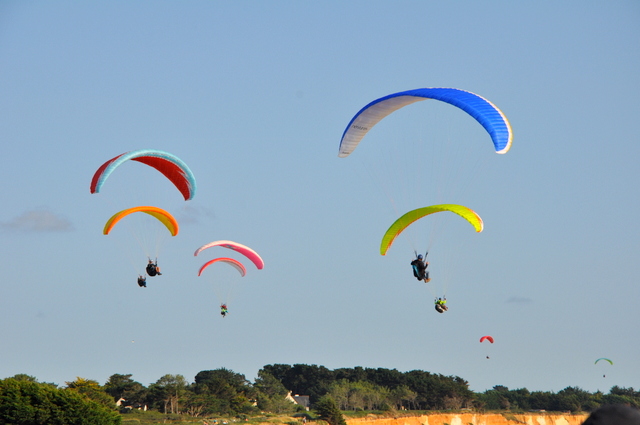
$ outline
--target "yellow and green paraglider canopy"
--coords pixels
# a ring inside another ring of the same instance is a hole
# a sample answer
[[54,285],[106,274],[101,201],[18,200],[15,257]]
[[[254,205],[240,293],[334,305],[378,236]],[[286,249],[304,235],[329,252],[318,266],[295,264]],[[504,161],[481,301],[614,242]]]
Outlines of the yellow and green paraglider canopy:
[[452,212],[460,216],[469,222],[477,232],[482,232],[483,228],[483,222],[480,216],[475,212],[469,208],[461,205],[451,204],[440,204],[416,209],[408,212],[396,220],[389,228],[384,235],[381,242],[380,249],[381,255],[385,255],[397,236],[405,230],[410,225],[414,222],[428,215],[439,212],[448,211]]

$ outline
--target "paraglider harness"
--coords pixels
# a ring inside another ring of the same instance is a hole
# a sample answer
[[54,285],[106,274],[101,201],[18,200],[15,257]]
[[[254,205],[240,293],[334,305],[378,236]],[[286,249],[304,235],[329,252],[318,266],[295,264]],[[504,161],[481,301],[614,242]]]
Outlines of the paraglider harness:
[[414,277],[418,280],[423,280],[428,283],[429,279],[429,274],[426,270],[427,266],[426,258],[428,254],[428,251],[426,252],[423,260],[419,259],[416,251],[414,251],[416,257],[411,263],[413,270]]
[[140,288],[141,287],[146,287],[146,277],[142,276],[139,276],[137,282]]
[[228,310],[226,304],[223,304],[219,307],[221,307],[221,314],[223,318],[228,314]]
[[439,298],[435,300],[435,308],[439,313],[443,313],[446,311],[448,311],[448,307],[446,305],[446,297],[443,298]]
[[157,267],[157,258],[154,264],[149,258],[149,262],[146,267],[146,271],[149,276],[152,276],[161,275]]

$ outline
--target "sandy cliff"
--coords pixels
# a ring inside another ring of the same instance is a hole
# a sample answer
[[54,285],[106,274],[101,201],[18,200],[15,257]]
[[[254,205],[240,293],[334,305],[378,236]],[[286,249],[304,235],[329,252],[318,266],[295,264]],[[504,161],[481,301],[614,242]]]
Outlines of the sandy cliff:
[[485,414],[462,413],[458,414],[437,414],[409,417],[385,418],[369,418],[347,419],[347,425],[461,425],[514,425],[518,424],[527,425],[581,425],[588,415],[554,414],[537,413],[525,414]]

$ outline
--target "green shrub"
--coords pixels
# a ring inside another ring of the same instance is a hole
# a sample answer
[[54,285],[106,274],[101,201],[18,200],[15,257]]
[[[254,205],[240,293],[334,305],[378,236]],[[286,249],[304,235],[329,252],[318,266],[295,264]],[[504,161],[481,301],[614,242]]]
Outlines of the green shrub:
[[52,425],[121,425],[121,418],[119,414],[105,406],[100,404],[73,390],[65,389],[60,389],[48,384],[43,384],[26,380],[18,380],[10,378],[0,381],[0,423],[4,424],[21,425],[43,424]]

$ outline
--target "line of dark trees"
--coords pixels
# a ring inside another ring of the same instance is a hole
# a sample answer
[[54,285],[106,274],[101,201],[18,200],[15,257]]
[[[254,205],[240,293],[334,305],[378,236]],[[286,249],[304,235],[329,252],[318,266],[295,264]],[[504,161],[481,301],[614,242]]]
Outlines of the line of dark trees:
[[[281,414],[300,412],[305,409],[285,399],[288,393],[308,396],[312,408],[326,406],[328,398],[341,411],[436,410],[460,409],[525,411],[532,410],[561,411],[591,411],[603,404],[626,404],[640,408],[640,391],[614,386],[608,394],[588,392],[571,386],[558,392],[529,391],[525,388],[512,390],[500,385],[479,394],[468,389],[468,382],[457,376],[446,376],[419,370],[401,372],[395,369],[354,367],[331,370],[323,366],[300,364],[275,364],[264,366],[252,384],[245,376],[224,368],[199,372],[191,383],[181,375],[165,375],[147,387],[132,379],[132,374],[113,374],[103,386],[95,380],[79,378],[64,385],[41,383],[37,384],[75,392],[106,408],[126,412],[135,409],[148,409],[170,414],[185,414],[197,417],[232,415],[251,415],[266,412]],[[26,375],[17,375],[0,381],[0,412],[2,405],[2,390],[9,383],[22,382],[37,383],[36,378]]]
[[558,411],[585,412],[593,411],[601,405],[620,404],[632,406],[640,409],[640,391],[636,391],[632,388],[625,388],[613,386],[607,395],[601,392],[591,393],[576,387],[568,387],[556,393],[545,391],[537,391],[531,392],[525,388],[510,390],[506,387],[498,385],[492,389],[476,395],[474,405],[478,408],[489,410],[505,410],[520,411],[535,410]]
[[300,364],[292,365],[275,364],[264,366],[262,370],[275,378],[294,393],[310,395],[312,403],[325,395],[330,395],[342,410],[385,410],[389,409],[424,410],[440,410],[470,408],[481,411],[486,410],[500,410],[523,411],[535,410],[585,412],[591,411],[603,404],[626,404],[640,408],[640,391],[629,388],[612,387],[608,395],[601,392],[591,393],[576,387],[568,387],[556,393],[548,391],[530,391],[525,388],[512,390],[500,385],[481,393],[475,393],[468,389],[468,382],[457,376],[446,376],[418,370],[402,372],[395,369],[354,367],[330,370],[322,366]]

